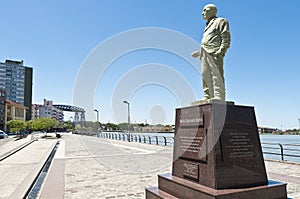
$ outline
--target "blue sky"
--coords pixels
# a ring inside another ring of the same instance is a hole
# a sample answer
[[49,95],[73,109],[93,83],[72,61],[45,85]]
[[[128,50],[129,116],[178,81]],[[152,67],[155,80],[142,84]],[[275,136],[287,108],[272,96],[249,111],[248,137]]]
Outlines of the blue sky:
[[[298,37],[300,31],[298,10],[300,6],[299,0],[287,0],[283,2],[279,0],[256,0],[248,1],[226,0],[205,1],[161,0],[118,0],[60,1],[56,0],[50,1],[33,0],[25,1],[0,1],[1,10],[0,15],[1,28],[0,47],[0,61],[7,59],[24,60],[25,65],[34,67],[34,90],[33,103],[42,103],[44,98],[52,100],[56,103],[72,104],[74,87],[85,61],[89,59],[89,55],[104,42],[125,31],[150,27],[156,27],[175,31],[186,36],[199,43],[206,23],[202,18],[201,13],[203,6],[208,3],[215,3],[218,8],[218,16],[225,17],[229,20],[232,39],[231,46],[225,58],[225,73],[227,93],[227,100],[233,101],[237,104],[255,106],[258,125],[280,128],[298,128],[298,118],[300,118],[300,69],[299,65],[300,61],[299,51],[300,41]],[[141,79],[150,75],[147,69],[137,73],[145,65],[149,64],[149,68],[157,66],[161,70],[166,69],[166,78],[171,80],[177,75],[191,87],[195,94],[195,98],[202,98],[201,78],[195,69],[185,60],[181,57],[172,53],[157,49],[140,49],[121,56],[112,63],[99,78],[94,93],[93,106],[100,110],[100,121],[105,122],[125,122],[127,118],[127,106],[120,101],[113,102],[116,96],[120,95],[118,90],[127,84],[125,80],[136,73]],[[180,103],[178,91],[169,88],[173,86],[181,88],[182,84],[175,80],[173,85],[169,83],[163,84],[154,81],[135,88],[125,100],[129,100],[131,108],[131,118],[133,122],[166,123],[174,123],[175,114],[174,109],[186,104]],[[88,111],[87,118],[95,121],[96,117],[94,111]],[[173,45],[184,48],[186,44],[178,42]],[[101,59],[97,64],[101,65]],[[88,90],[89,85],[85,85]]]

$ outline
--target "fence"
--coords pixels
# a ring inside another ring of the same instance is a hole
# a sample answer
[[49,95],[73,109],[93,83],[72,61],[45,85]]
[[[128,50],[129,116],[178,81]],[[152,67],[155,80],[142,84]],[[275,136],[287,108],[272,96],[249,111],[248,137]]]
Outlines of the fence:
[[173,145],[174,141],[174,137],[158,136],[143,135],[126,133],[101,133],[97,134],[97,138],[98,137],[110,139],[127,141],[131,142],[135,142],[152,144],[168,146]]
[[286,144],[276,143],[266,142],[262,142],[262,149],[264,154],[269,155],[270,155],[270,158],[274,159],[278,159],[278,157],[280,157],[279,159],[282,161],[289,160],[287,161],[292,161],[294,160],[298,162],[300,162],[300,144]]
[[[300,144],[287,144],[275,143],[267,142],[263,142],[261,143],[262,147],[262,150],[265,157],[272,159],[277,159],[283,161],[291,161],[300,162]],[[159,145],[170,146],[174,144],[174,137],[144,135],[125,133],[100,133],[96,135],[99,137],[110,139],[127,141],[131,142],[135,142],[153,144]]]

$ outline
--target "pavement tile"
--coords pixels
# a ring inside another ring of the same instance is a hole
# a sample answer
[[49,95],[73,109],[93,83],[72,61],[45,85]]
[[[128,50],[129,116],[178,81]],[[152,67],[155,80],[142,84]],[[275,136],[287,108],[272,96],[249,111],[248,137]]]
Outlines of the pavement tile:
[[[113,198],[121,198],[138,199],[145,198],[145,188],[150,187],[157,186],[157,174],[171,173],[172,161],[172,155],[173,151],[172,147],[167,147],[122,141],[110,140],[100,138],[67,134],[62,136],[65,141],[65,157],[66,162],[65,167],[65,199],[88,198],[102,198],[106,199]],[[298,179],[300,175],[300,164],[290,164],[283,162],[265,161],[267,171],[273,180],[281,181],[288,180],[288,196],[292,198],[300,198],[300,187]]]

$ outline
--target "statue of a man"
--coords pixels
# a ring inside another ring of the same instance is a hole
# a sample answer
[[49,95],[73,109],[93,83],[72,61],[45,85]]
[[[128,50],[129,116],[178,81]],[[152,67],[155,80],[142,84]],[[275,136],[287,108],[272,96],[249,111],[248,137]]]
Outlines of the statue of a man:
[[200,50],[192,53],[193,58],[201,57],[200,58],[202,64],[201,68],[202,75],[204,94],[204,98],[193,103],[192,104],[204,103],[210,101],[211,99],[220,100],[225,100],[225,84],[224,80],[223,59],[227,50],[230,46],[230,38],[229,25],[228,21],[224,18],[220,18],[216,17],[217,9],[214,4],[207,4],[203,9],[202,15],[205,20],[207,20],[206,26],[203,35]]

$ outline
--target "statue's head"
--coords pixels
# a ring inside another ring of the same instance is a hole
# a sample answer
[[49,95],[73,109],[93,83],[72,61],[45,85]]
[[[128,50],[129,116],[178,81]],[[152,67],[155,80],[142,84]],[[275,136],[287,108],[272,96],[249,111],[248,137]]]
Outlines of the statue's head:
[[213,4],[208,4],[203,8],[202,15],[205,20],[209,20],[215,17],[217,13],[217,9],[215,5]]

